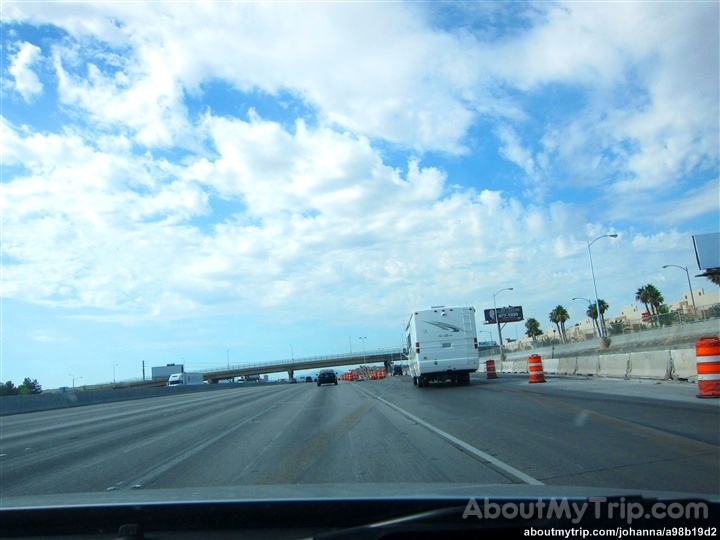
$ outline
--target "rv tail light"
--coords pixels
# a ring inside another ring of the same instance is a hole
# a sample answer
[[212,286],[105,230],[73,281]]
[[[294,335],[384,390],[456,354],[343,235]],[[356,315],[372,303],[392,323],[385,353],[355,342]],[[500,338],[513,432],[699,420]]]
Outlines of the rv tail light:
[[476,348],[477,350],[478,346],[477,338],[474,338],[474,348]]
[[416,350],[416,353],[420,353],[420,346],[419,342],[416,342],[415,346]]

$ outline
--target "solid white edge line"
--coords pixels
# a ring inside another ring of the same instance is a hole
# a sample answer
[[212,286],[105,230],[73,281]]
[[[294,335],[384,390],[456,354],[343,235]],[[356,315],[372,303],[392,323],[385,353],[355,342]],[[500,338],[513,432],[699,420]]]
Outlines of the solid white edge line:
[[459,447],[476,456],[490,463],[496,467],[524,482],[531,485],[545,485],[544,483],[503,462],[484,452],[424,421],[401,408],[377,396],[371,396],[392,408],[407,418],[419,424],[447,440],[454,445]]

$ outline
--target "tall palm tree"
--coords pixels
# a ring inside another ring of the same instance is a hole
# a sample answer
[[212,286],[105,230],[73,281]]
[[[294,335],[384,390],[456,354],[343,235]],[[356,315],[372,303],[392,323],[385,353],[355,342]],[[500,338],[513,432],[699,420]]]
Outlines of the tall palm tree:
[[648,297],[648,301],[657,316],[660,312],[660,307],[664,301],[664,298],[660,291],[652,284],[645,285]]
[[[598,321],[597,305],[593,303],[589,307],[586,314],[589,318],[593,320],[594,325],[598,331],[598,335],[603,335],[600,331],[600,325]],[[609,305],[606,301],[602,299],[598,299],[598,303],[600,307],[600,317],[604,325],[604,313],[609,309]]]
[[549,320],[556,325],[557,328],[563,342],[567,341],[566,340],[565,329],[565,322],[570,318],[567,310],[562,305],[558,305],[550,312],[549,316]]
[[641,287],[636,291],[636,295],[635,297],[636,301],[639,301],[643,303],[645,307],[645,311],[649,314],[652,313],[649,306],[650,300],[649,294],[647,289],[647,285]]

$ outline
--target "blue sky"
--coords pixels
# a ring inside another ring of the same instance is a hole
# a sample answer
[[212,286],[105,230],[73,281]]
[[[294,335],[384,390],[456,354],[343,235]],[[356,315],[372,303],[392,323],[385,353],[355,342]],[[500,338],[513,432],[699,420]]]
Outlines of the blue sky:
[[[497,302],[519,306],[549,328],[548,313],[560,303],[570,311],[570,325],[584,318],[585,305],[571,298],[593,296],[586,242],[610,232],[619,236],[592,245],[599,295],[609,303],[611,315],[634,301],[636,288],[653,282],[669,300],[681,298],[687,286],[681,271],[661,267],[672,263],[696,269],[691,235],[718,231],[719,8],[717,2],[369,3],[252,3],[2,2],[2,381],[36,377],[46,389],[72,384],[70,374],[91,384],[141,376],[141,367],[184,361],[189,370],[283,358],[333,354],[366,349],[397,347],[410,311],[434,305],[471,305],[481,311],[492,306],[493,293],[510,286]],[[694,289],[716,290],[706,279],[693,277]]]

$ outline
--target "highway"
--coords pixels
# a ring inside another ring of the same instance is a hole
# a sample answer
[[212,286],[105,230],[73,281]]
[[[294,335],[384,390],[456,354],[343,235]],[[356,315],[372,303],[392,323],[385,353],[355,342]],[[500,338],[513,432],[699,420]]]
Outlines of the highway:
[[47,494],[108,492],[115,490],[282,484],[435,483],[524,484],[607,487],[720,494],[720,400],[696,399],[697,385],[673,382],[604,380],[549,376],[545,384],[528,384],[526,375],[507,375],[493,381],[475,373],[469,386],[436,385],[419,390],[408,376],[318,387],[314,384],[248,385],[197,394],[172,395],[172,388],[165,397],[0,417],[0,482],[3,498]]

